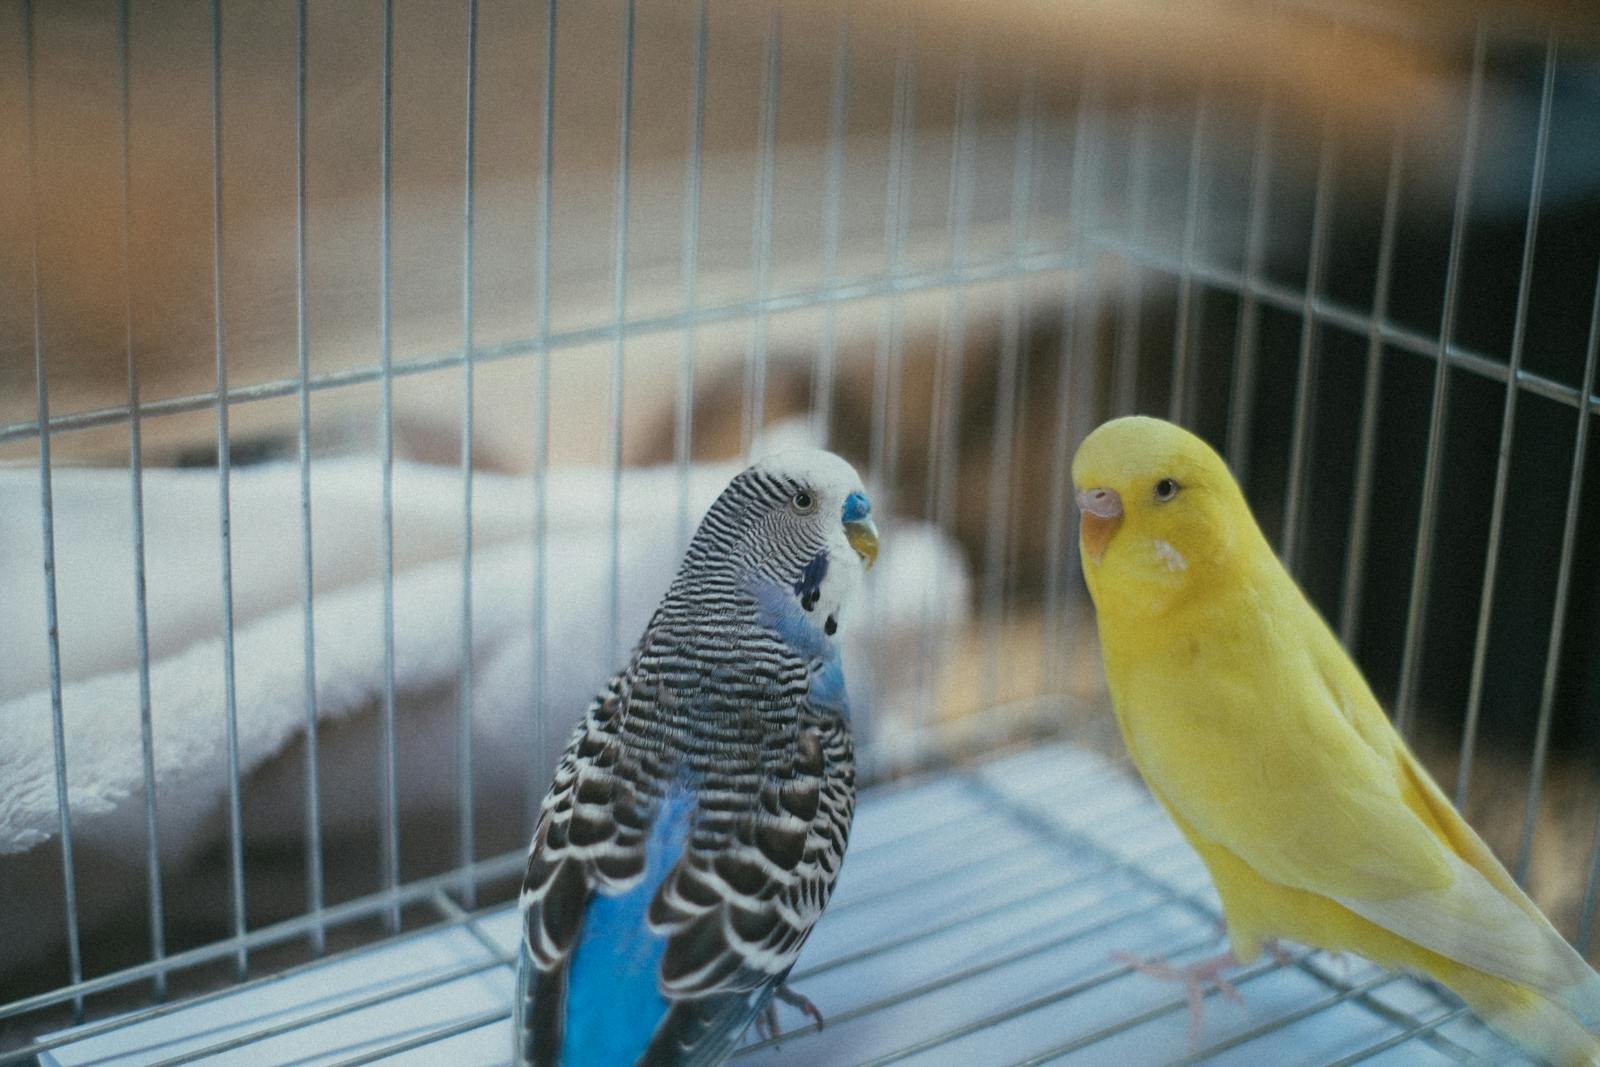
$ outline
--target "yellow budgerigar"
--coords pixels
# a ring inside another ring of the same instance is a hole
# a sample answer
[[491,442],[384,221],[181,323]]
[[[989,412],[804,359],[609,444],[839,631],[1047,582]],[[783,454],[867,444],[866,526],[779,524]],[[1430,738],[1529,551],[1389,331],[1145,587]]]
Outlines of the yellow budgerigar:
[[[1275,556],[1224,461],[1197,436],[1162,420],[1133,416],[1106,423],[1084,440],[1071,469],[1081,513],[1082,566],[1095,606],[1109,689],[1126,747],[1145,781],[1204,861],[1222,899],[1232,951],[1226,963],[1249,963],[1274,937],[1366,957],[1384,966],[1426,973],[1454,990],[1486,1023],[1558,1066],[1600,1063],[1600,978],[1560,936],[1457,812],[1395,731],[1355,665]],[[1188,972],[1190,982],[1220,977],[1215,964]]]

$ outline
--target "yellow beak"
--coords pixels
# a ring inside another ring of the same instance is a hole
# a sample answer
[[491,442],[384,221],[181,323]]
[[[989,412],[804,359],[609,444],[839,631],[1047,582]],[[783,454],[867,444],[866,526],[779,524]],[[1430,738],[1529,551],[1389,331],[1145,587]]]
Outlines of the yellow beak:
[[877,528],[870,518],[864,518],[844,523],[847,539],[852,548],[863,560],[864,568],[870,570],[878,555],[879,543]]

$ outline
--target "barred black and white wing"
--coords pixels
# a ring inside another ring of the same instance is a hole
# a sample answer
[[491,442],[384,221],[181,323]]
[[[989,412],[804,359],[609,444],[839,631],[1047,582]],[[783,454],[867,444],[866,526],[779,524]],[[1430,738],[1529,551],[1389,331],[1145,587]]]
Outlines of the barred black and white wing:
[[[657,983],[668,1005],[638,1063],[659,1065],[712,1064],[724,1057],[780,984],[826,904],[843,858],[854,802],[853,754],[842,716],[801,711],[787,751],[775,762],[717,758],[709,752],[694,763],[694,809],[686,847],[649,902],[649,929],[666,940]],[[589,903],[596,892],[624,892],[645,872],[646,840],[667,783],[683,770],[660,765],[665,749],[657,743],[667,691],[651,689],[642,709],[638,691],[625,694],[619,687],[590,710],[564,755],[541,813],[522,893],[525,958],[517,994],[517,1063],[554,1065],[560,1062],[566,1021],[568,972]]]
[[726,1055],[787,975],[828,900],[842,863],[854,806],[854,770],[851,740],[842,717],[811,718],[802,714],[789,773],[760,780],[751,791],[732,781],[715,786],[708,782],[701,801],[700,818],[688,852],[657,893],[649,912],[651,926],[669,936],[660,979],[671,1004],[641,1064],[714,1064]]
[[628,702],[620,676],[586,714],[559,762],[552,785],[543,802],[519,898],[523,919],[522,958],[517,992],[515,1037],[517,1064],[554,1065],[559,1062],[565,1022],[567,964],[578,937],[586,907],[597,888],[622,889],[643,874],[645,830],[651,807],[651,796],[639,787],[638,766],[622,760],[627,751],[616,742]]

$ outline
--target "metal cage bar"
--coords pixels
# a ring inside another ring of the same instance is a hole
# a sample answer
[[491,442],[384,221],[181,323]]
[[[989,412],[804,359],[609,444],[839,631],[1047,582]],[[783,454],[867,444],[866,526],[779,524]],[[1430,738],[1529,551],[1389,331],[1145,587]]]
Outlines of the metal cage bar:
[[[293,1024],[272,1024],[244,1035],[167,1062],[182,1062],[286,1033],[415,992],[438,986],[481,971],[514,962],[487,941],[491,959],[450,968],[377,995],[357,999],[296,1020]],[[1050,943],[1025,948],[1002,958],[997,957],[866,1006],[858,1012],[832,1016],[836,1022],[875,1011],[981,975],[1004,965],[1071,942],[1148,912],[1155,905],[1141,904],[1094,923],[1069,929]],[[292,967],[275,975],[250,979],[242,984],[144,1010],[127,1019],[95,1025],[66,1037],[54,1038],[0,1057],[0,1065],[13,1062],[12,1057],[23,1057],[126,1024],[147,1021],[245,989],[255,988],[305,973],[319,964],[312,962]],[[930,926],[912,936],[872,946],[809,971],[796,972],[796,980],[888,952],[961,925],[1015,909],[1039,897],[1033,893],[1025,899],[981,907]],[[414,900],[432,904],[445,920],[440,924],[408,931],[391,940],[414,939],[429,932],[451,927],[475,925],[482,912],[470,912],[455,906],[443,892],[447,876],[433,879]],[[1102,867],[1085,872],[1057,884],[1057,889],[1084,884],[1113,867]],[[1140,813],[1142,823],[1149,821],[1150,812],[1124,802],[1103,816],[1109,822],[1131,811]],[[1130,861],[1144,860],[1172,851],[1177,846],[1169,843],[1130,857]],[[890,887],[880,899],[887,899],[915,888],[916,882],[908,880]],[[363,948],[342,951],[329,959],[353,959]],[[518,857],[508,854],[496,860],[509,861]],[[513,869],[505,861],[501,875]],[[754,1043],[746,1051],[763,1047]],[[856,904],[876,901],[857,899]],[[892,847],[893,841],[877,847]],[[780,1036],[791,1037],[795,1030]]]
[[[946,267],[877,273],[846,279],[834,285],[798,288],[775,294],[759,305],[771,314],[979,284],[1008,278],[1013,273],[1038,274],[1062,272],[1080,266],[1088,251],[1076,246],[1068,250],[1031,250],[1018,259],[985,259],[954,270]],[[1439,346],[1436,338],[1326,296],[1314,302],[1313,313],[1322,321],[1355,332],[1377,335],[1383,344],[1436,360]],[[614,341],[617,330],[610,322],[477,347],[473,358],[482,364]],[[1304,302],[1297,289],[1264,280],[1251,283],[1238,271],[1203,262],[1193,267],[1197,280],[1295,314]],[[756,312],[756,301],[738,300],[704,307],[693,317],[681,311],[631,318],[624,325],[630,337],[681,330],[692,321],[701,326],[741,320]],[[1085,244],[1148,268],[1176,275],[1176,259],[1103,228],[1085,235]],[[1600,411],[1600,394],[1582,396],[1578,388],[1524,368],[1514,378],[1521,389],[1565,405]],[[1445,350],[1449,367],[1502,384],[1509,379],[1505,363],[1481,351],[1453,342]],[[52,434],[126,422],[130,409],[125,404],[48,417]],[[216,394],[206,391],[141,403],[139,414],[144,419],[210,409],[216,404]],[[300,385],[296,376],[230,389],[231,407],[293,395]],[[448,350],[393,363],[390,372],[397,379],[459,366],[465,356],[458,350]],[[313,393],[381,379],[381,368],[372,365],[314,375],[308,385]],[[34,419],[0,426],[0,444],[38,436],[40,423]]]
[[1306,471],[1310,463],[1311,439],[1318,369],[1318,325],[1311,308],[1323,285],[1332,208],[1335,192],[1335,172],[1338,153],[1338,136],[1330,117],[1323,134],[1318,163],[1309,256],[1301,321],[1293,418],[1281,548],[1284,564],[1292,574],[1297,571],[1301,545]]
[[[704,156],[705,95],[709,38],[709,0],[699,0],[694,47],[688,158],[685,181],[682,272],[683,276],[683,306],[686,314],[693,315],[697,309],[701,201]],[[692,457],[695,372],[698,331],[692,324],[683,329],[675,410],[674,459],[677,476],[677,540],[680,550],[686,548],[692,534],[690,498],[690,466]]]
[[[160,862],[160,838],[158,822],[152,712],[146,568],[142,436],[138,413],[140,392],[132,291],[131,221],[131,101],[129,55],[129,16],[127,0],[119,0],[117,7],[117,63],[121,118],[121,240],[126,353],[129,403],[129,464],[131,499],[135,612],[135,639],[138,656],[140,755],[144,798],[147,908],[152,959],[161,959],[165,953],[165,923]],[[157,1000],[166,997],[165,975],[156,975],[153,985]]]
[[1392,138],[1375,274],[1371,322],[1366,329],[1367,345],[1356,461],[1339,620],[1339,637],[1346,649],[1354,650],[1358,634],[1363,590],[1361,581],[1365,565],[1376,448],[1377,414],[1383,366],[1385,339],[1380,325],[1386,320],[1398,225],[1399,201],[1404,163],[1404,133],[1397,122]]
[[758,310],[751,320],[746,372],[746,393],[743,420],[743,452],[746,462],[752,461],[761,447],[764,431],[769,324],[764,305],[770,285],[776,178],[776,153],[781,67],[782,32],[781,5],[773,3],[769,13],[763,69],[763,86],[758,137],[760,143],[754,193],[755,213],[752,226],[753,291]]
[[[12,1018],[91,995],[104,992],[157,975],[214,963],[242,951],[278,944],[307,935],[318,924],[331,927],[368,919],[381,918],[397,899],[385,888],[326,908],[320,916],[302,915],[248,931],[243,937],[233,937],[179,952],[169,952],[162,960],[147,962],[75,982],[67,986],[0,1006],[0,1019]],[[427,900],[440,890],[450,888],[459,881],[460,873],[453,870],[417,880],[400,887],[397,897],[401,907]],[[518,874],[526,864],[526,851],[520,849],[474,863],[477,883]],[[159,1006],[166,1011],[181,1008],[193,1001],[186,1000]],[[272,981],[274,976],[263,976],[262,981]],[[396,937],[407,936],[411,931],[404,931]]]
[[[1069,483],[1072,436],[1072,411],[1077,398],[1072,375],[1079,338],[1084,333],[1083,320],[1090,318],[1091,297],[1080,284],[1066,293],[1063,302],[1064,319],[1057,368],[1058,379],[1051,457],[1051,476],[1048,507],[1041,679],[1041,689],[1048,694],[1058,691],[1057,666],[1065,634],[1061,607],[1063,575],[1076,550],[1076,539],[1067,536],[1067,487]],[[1094,228],[1083,222],[1089,166],[1090,119],[1082,100],[1074,121],[1073,145],[1068,181],[1069,248],[1076,249],[1090,242]],[[1085,100],[1096,76],[1092,71],[1085,77]]]
[[1425,1038],[1449,1023],[1469,1015],[1469,1010],[1464,1006],[1459,1006],[1425,1022],[1418,1022],[1402,1031],[1332,1063],[1327,1067],[1348,1067],[1365,1062],[1391,1049],[1396,1048],[1418,1038]]
[[[1519,390],[1508,383],[1504,398],[1489,530],[1469,686],[1454,799],[1457,808],[1466,809],[1481,707],[1491,616],[1494,604],[1512,446]],[[1536,242],[1549,141],[1557,59],[1556,37],[1552,34],[1546,46],[1538,123],[1508,367],[1509,381],[1514,379],[1522,364]]]
[[1180,256],[1183,267],[1179,273],[1178,300],[1169,389],[1168,419],[1176,423],[1186,419],[1191,386],[1190,349],[1198,329],[1197,319],[1199,311],[1194,298],[1194,278],[1190,268],[1196,257],[1202,209],[1202,193],[1204,177],[1204,154],[1211,102],[1209,88],[1202,88],[1196,101],[1186,173],[1185,204]]
[[[995,399],[996,416],[990,446],[989,494],[983,556],[982,597],[987,655],[979,692],[982,705],[993,706],[998,702],[1000,645],[1004,627],[1005,566],[1008,558],[1008,533],[1012,518],[1011,469],[1020,398],[1019,383],[1026,278],[1017,277],[1008,286],[1002,318],[1000,364],[996,378]],[[1014,142],[1009,243],[1013,255],[1025,248],[1031,218],[1036,96],[1036,72],[1030,68],[1026,75],[1019,103]]]
[[[1255,368],[1259,329],[1259,311],[1256,296],[1248,290],[1241,295],[1237,321],[1228,417],[1226,452],[1228,461],[1240,483],[1247,484],[1250,458],[1249,451],[1255,399]],[[1272,86],[1268,86],[1263,92],[1253,145],[1248,191],[1244,277],[1252,285],[1260,282],[1266,252],[1266,224],[1271,194],[1271,155],[1276,117],[1276,96]]]
[[[68,789],[62,681],[57,604],[54,519],[43,293],[40,260],[41,215],[38,170],[38,130],[36,106],[34,18],[31,0],[21,0],[20,13],[26,96],[27,151],[30,197],[32,313],[41,527],[45,601],[45,620],[49,662],[52,748],[60,843],[69,979],[74,986],[83,980],[77,890]],[[74,1021],[82,1021],[83,1003],[80,996],[73,1000]]]
[[[1126,258],[1121,261],[1125,277],[1121,282],[1123,297],[1118,315],[1116,367],[1113,372],[1115,409],[1119,414],[1133,414],[1137,406],[1140,359],[1142,308],[1142,280],[1138,264]],[[1128,222],[1126,229],[1130,243],[1144,239],[1151,172],[1151,87],[1148,74],[1141,83],[1138,102],[1132,126],[1129,169]]]
[[557,0],[546,0],[544,77],[539,136],[538,231],[536,304],[539,338],[533,419],[533,527],[532,532],[533,580],[531,600],[531,659],[533,704],[530,727],[534,766],[529,776],[525,831],[530,840],[536,826],[542,798],[543,777],[548,763],[547,598],[548,557],[547,552],[551,331],[550,327],[551,279],[552,172],[557,30]]
[[456,766],[458,862],[462,869],[461,897],[468,908],[476,906],[476,887],[470,873],[475,850],[473,720],[473,520],[474,362],[471,357],[474,347],[474,209],[478,10],[477,0],[467,0],[467,21],[465,58],[462,235],[462,393],[460,448],[463,506],[461,581],[460,659],[458,665],[458,701]]
[[1475,32],[1464,141],[1456,191],[1442,313],[1437,340],[1435,376],[1429,416],[1429,432],[1398,689],[1393,716],[1396,728],[1403,738],[1409,731],[1421,666],[1423,628],[1428,604],[1438,491],[1447,426],[1450,373],[1449,348],[1454,330],[1467,222],[1476,167],[1478,128],[1485,68],[1486,32],[1480,21]]
[[[915,64],[910,37],[900,40],[896,61],[884,228],[885,259],[890,276],[902,268],[909,218],[910,155],[913,149],[915,133]],[[891,509],[889,497],[897,469],[897,442],[892,440],[891,423],[897,419],[895,405],[902,341],[902,316],[900,302],[892,297],[882,302],[874,368],[873,405],[869,450],[869,470],[878,483],[874,490],[881,511],[888,513]]]
[[382,521],[380,542],[383,582],[384,681],[382,699],[382,736],[380,786],[383,804],[380,826],[380,879],[391,900],[384,919],[391,934],[400,928],[399,883],[399,831],[397,749],[394,572],[393,466],[392,269],[391,239],[392,221],[392,103],[393,15],[392,0],[382,0],[382,59],[380,71],[380,215],[379,254],[380,346],[379,355]]
[[[1591,420],[1589,412],[1579,410],[1564,519],[1555,596],[1551,611],[1551,631],[1548,643],[1522,829],[1513,871],[1519,883],[1525,882],[1531,858],[1540,797],[1549,749],[1549,739],[1573,573],[1573,557],[1576,544]],[[1591,317],[1582,388],[1586,394],[1594,388],[1600,343],[1600,264],[1597,264],[1596,290]],[[1592,899],[1595,881],[1600,875],[1600,848],[1596,848],[1587,896]],[[1586,948],[1588,930],[1582,935]]]
[[[828,156],[822,223],[823,227],[821,275],[826,285],[837,284],[843,207],[843,190],[847,135],[851,53],[849,10],[847,6],[840,17],[838,35],[835,45],[831,95]],[[837,306],[829,302],[823,309],[812,387],[813,437],[825,448],[830,439],[835,381],[837,373]]]
[[[923,517],[934,528],[948,531],[953,523],[953,497],[952,472],[959,460],[960,407],[965,369],[966,308],[963,288],[950,289],[944,302],[939,342],[936,348],[927,451],[927,476],[924,488]],[[970,41],[964,41],[957,81],[947,206],[948,261],[954,268],[966,260],[970,248],[976,107],[978,103],[978,73]],[[924,630],[920,644],[919,694],[914,725],[919,732],[926,728],[933,699],[931,689],[938,676],[938,630],[930,626]],[[924,616],[928,617],[934,589],[935,574],[924,577]]]
[[[212,303],[215,358],[217,458],[225,715],[228,777],[228,839],[231,907],[235,938],[242,938],[246,930],[241,769],[239,755],[232,556],[228,373],[224,313],[222,87],[221,2],[212,0],[210,21],[211,99],[211,199],[213,299]],[[241,943],[236,958],[238,976],[247,974],[247,954]]]
[[636,22],[636,0],[627,0],[624,8],[618,134],[618,163],[615,192],[612,311],[615,325],[610,361],[609,464],[611,478],[610,518],[609,609],[606,649],[609,658],[615,660],[623,654],[620,630],[621,602],[621,485],[623,461],[623,415],[626,344],[627,265],[628,259],[633,86]]
[[[301,547],[303,562],[301,592],[303,619],[303,647],[305,702],[306,900],[308,914],[319,918],[325,899],[322,834],[320,768],[317,733],[318,709],[316,686],[314,583],[310,459],[310,384],[308,330],[306,169],[307,163],[307,64],[308,0],[296,0],[296,74],[295,233],[297,401],[297,445]],[[316,956],[326,951],[325,929],[319,922],[310,928],[311,947]]]

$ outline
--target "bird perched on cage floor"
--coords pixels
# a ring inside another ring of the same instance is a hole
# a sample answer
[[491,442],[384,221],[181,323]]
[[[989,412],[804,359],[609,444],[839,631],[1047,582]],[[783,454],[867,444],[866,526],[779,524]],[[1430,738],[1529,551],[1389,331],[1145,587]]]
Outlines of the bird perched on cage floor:
[[753,1020],[775,1030],[773,996],[821,1015],[783,982],[836,883],[854,806],[854,764],[838,638],[841,615],[878,554],[877,534],[860,480],[849,464],[828,452],[801,450],[771,456],[737,475],[706,513],[668,590],[628,662],[592,703],[563,755],[542,806],[519,900],[523,923],[514,1018],[514,1062],[541,1067],[605,1067],[612,1064],[707,1065],[721,1063]]
[[1162,420],[1131,416],[1107,423],[1086,437],[1073,460],[1083,572],[1095,605],[1109,693],[1129,754],[1152,791],[1205,863],[1222,900],[1232,952],[1184,969],[1150,961],[1141,968],[1185,980],[1198,1025],[1198,989],[1221,978],[1227,967],[1251,962],[1273,938],[1363,955],[1384,966],[1426,973],[1454,991],[1490,1026],[1555,1065],[1600,1065],[1600,978],[1554,929],[1442,793],[1393,727],[1351,659],[1271,550],[1225,462],[1197,436]]

